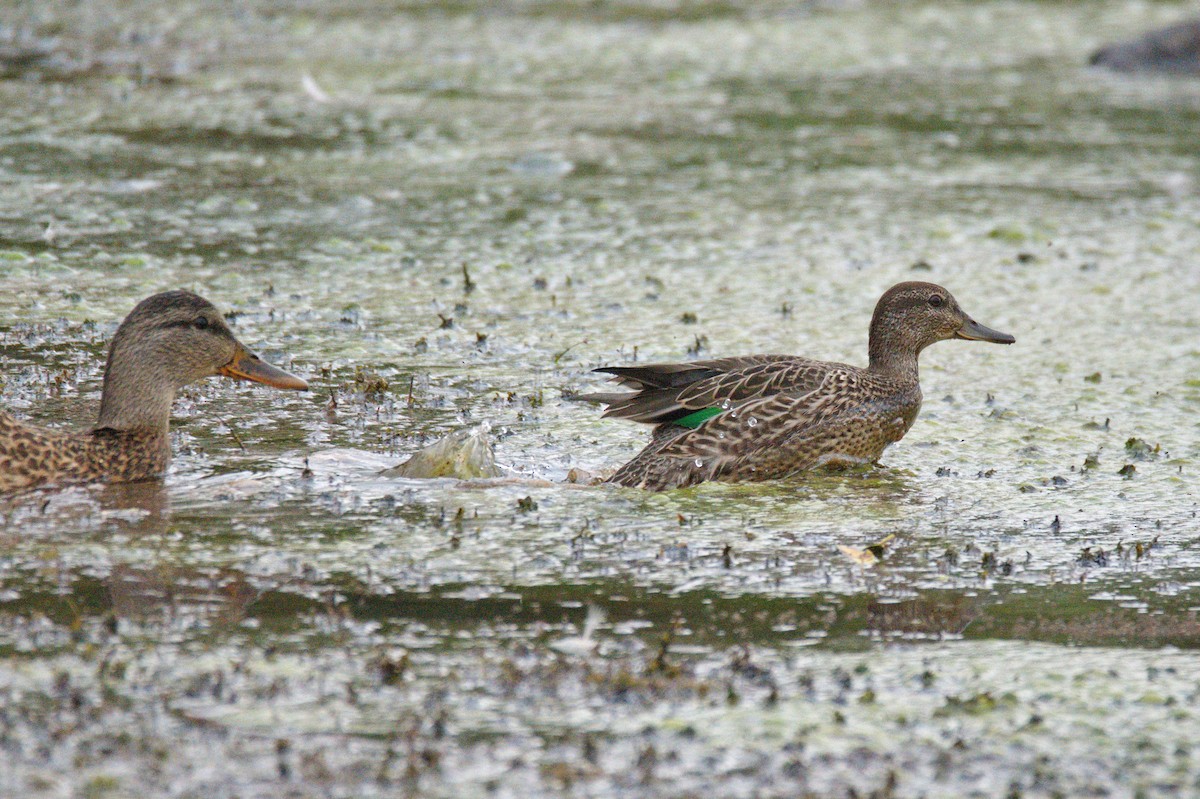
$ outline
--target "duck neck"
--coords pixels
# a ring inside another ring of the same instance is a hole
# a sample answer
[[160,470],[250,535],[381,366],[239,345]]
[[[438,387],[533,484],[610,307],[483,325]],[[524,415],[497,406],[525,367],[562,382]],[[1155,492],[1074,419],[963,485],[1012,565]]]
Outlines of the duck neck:
[[109,357],[103,385],[100,413],[96,429],[111,429],[119,431],[167,435],[171,411],[176,391],[175,383],[154,367],[143,368],[121,357],[121,351],[114,350]]
[[883,325],[872,323],[869,340],[869,367],[871,371],[918,382],[918,359],[920,349],[907,342],[893,330],[884,330]]

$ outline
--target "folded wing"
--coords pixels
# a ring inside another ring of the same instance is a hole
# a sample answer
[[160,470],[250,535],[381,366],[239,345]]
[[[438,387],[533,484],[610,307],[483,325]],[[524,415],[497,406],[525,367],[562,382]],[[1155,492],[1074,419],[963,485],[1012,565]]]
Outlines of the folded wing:
[[678,364],[655,364],[639,366],[602,368],[595,371],[614,375],[614,381],[634,391],[594,394],[584,397],[609,405],[603,415],[651,424],[667,424],[678,421],[698,411],[712,408],[727,409],[782,393],[805,394],[818,388],[828,375],[830,364],[785,355],[757,355]]

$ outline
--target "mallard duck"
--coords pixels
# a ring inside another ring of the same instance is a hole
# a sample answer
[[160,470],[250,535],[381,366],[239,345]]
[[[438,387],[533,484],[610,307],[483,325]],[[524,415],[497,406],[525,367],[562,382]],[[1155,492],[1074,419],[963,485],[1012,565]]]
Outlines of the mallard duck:
[[197,294],[181,290],[159,293],[140,302],[120,325],[111,343],[104,378],[99,419],[92,431],[81,433],[60,432],[23,423],[0,411],[0,493],[43,485],[103,480],[125,482],[158,477],[166,470],[171,455],[168,434],[170,411],[177,391],[187,384],[215,375],[262,383],[276,388],[306,390],[307,382],[259,359],[237,340],[215,307]]
[[887,290],[876,304],[869,331],[869,365],[865,368],[786,355],[755,355],[676,364],[598,368],[631,391],[587,396],[608,406],[603,415],[655,425],[650,443],[633,459],[620,468],[607,482],[658,491],[694,485],[706,481],[761,481],[788,477],[819,466],[835,468],[876,462],[887,446],[901,439],[915,422],[922,400],[918,376],[918,355],[933,342],[954,338],[1012,344],[1015,338],[975,322],[944,287],[924,282],[903,282]]

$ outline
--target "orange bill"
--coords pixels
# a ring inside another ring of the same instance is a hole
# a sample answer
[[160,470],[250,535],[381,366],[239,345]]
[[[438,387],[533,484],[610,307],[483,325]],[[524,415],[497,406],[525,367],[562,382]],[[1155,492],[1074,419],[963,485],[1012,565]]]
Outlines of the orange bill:
[[239,347],[238,353],[230,363],[218,370],[218,374],[227,377],[261,383],[278,389],[308,390],[308,383],[302,379],[267,363],[243,348]]

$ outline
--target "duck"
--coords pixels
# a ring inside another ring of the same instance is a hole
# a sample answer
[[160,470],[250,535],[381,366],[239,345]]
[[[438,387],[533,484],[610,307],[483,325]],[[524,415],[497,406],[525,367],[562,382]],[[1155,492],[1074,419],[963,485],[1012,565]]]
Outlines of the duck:
[[753,482],[790,478],[812,469],[843,469],[857,465],[876,464],[887,447],[903,438],[916,420],[922,401],[918,369],[918,356],[928,345],[951,338],[1013,345],[1015,337],[981,325],[965,313],[948,290],[934,283],[911,281],[892,286],[877,301],[869,327],[868,366],[861,367],[788,355],[765,354],[676,363],[596,368],[628,391],[590,394],[583,397],[607,405],[603,415],[653,425],[650,443],[604,482],[655,491],[687,487],[708,481]]
[[99,481],[130,482],[162,477],[172,456],[168,433],[172,406],[179,388],[214,375],[260,383],[279,389],[307,390],[307,381],[265,362],[238,341],[219,312],[207,299],[183,289],[158,293],[141,301],[119,325],[108,350],[98,422],[86,432],[68,432],[31,425],[0,410],[0,494],[45,486]]

